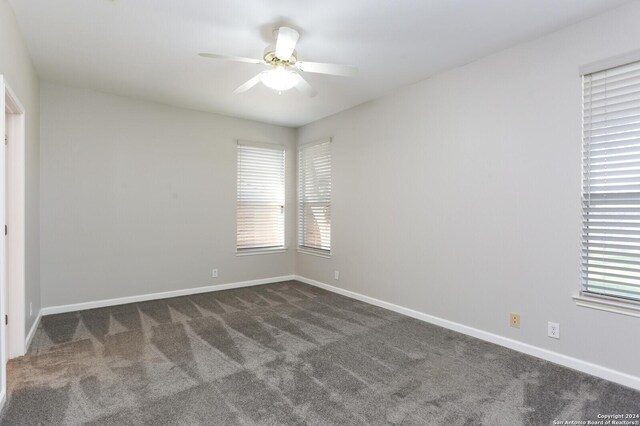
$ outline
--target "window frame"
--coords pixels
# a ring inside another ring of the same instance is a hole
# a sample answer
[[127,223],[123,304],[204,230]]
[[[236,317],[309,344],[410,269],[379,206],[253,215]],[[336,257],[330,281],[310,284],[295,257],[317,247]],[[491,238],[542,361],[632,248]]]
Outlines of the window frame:
[[[333,179],[333,171],[331,147],[332,145],[332,138],[326,138],[298,145],[297,160],[297,189],[296,214],[297,218],[296,225],[297,236],[296,241],[296,250],[300,253],[325,258],[331,258],[333,250],[333,240],[332,236],[333,230],[332,221],[333,199],[332,183]],[[329,203],[328,201],[329,211],[329,249],[309,246],[302,243],[304,239],[302,225],[303,220],[302,216],[304,210],[302,196],[302,188],[303,150],[323,144],[328,144],[328,151],[330,170],[329,174],[330,188]]]
[[[235,245],[235,256],[246,256],[268,254],[284,253],[288,250],[287,243],[287,204],[286,200],[287,162],[287,146],[283,144],[258,142],[239,139],[236,140],[236,207],[235,216],[236,220]],[[238,236],[240,229],[239,213],[240,201],[240,158],[242,146],[246,146],[261,149],[268,149],[276,151],[282,151],[283,158],[282,161],[282,203],[278,204],[282,210],[282,245],[240,248],[238,246]]]
[[585,76],[613,69],[638,62],[640,62],[640,49],[625,54],[584,65],[579,70],[582,98],[581,111],[582,115],[581,128],[582,139],[581,144],[581,186],[580,190],[581,228],[581,237],[579,257],[581,265],[579,269],[579,292],[572,297],[577,306],[640,318],[640,300],[615,295],[601,294],[587,290],[587,278],[583,275],[582,264],[582,258],[585,247],[584,232],[586,219],[584,217],[585,187],[584,177],[588,148],[586,151],[585,124],[584,120],[585,112],[584,101],[585,85]]

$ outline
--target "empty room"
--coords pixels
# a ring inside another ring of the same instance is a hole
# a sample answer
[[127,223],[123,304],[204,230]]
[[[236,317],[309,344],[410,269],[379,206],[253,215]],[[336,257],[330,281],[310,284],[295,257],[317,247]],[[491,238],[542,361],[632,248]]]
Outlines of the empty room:
[[55,0],[0,0],[0,128],[6,140],[0,155],[0,222],[5,224],[0,267],[0,425],[640,425],[640,0]]

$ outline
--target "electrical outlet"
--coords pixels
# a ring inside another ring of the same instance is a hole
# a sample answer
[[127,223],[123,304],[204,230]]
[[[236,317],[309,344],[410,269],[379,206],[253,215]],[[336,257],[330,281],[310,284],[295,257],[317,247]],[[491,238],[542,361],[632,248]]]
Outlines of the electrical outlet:
[[30,317],[33,315],[32,302],[30,302],[29,305],[29,313]]
[[339,280],[339,271],[335,270],[337,271],[334,271],[334,278],[335,280]]
[[212,272],[212,276],[213,278],[217,278],[218,276],[218,269],[216,268],[217,269],[213,269]]
[[560,339],[560,328],[559,323],[549,322],[548,323],[548,337],[554,338],[556,339]]
[[511,313],[510,316],[510,326],[516,328],[520,328],[520,314],[515,313]]

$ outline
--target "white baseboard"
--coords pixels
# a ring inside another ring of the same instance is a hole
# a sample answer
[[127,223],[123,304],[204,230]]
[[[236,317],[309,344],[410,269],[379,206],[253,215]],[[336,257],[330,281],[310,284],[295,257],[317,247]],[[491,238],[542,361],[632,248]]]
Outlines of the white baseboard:
[[539,358],[632,388],[640,390],[640,378],[632,375],[555,352],[482,330],[417,311],[327,284],[304,277],[295,275],[296,280],[339,294],[377,306],[423,321],[483,340],[520,352]]
[[3,414],[3,410],[5,406],[6,400],[6,391],[2,391],[0,394],[0,415]]
[[39,325],[42,315],[42,308],[38,313],[36,318],[31,327],[30,330],[25,339],[24,352],[23,352],[25,355],[35,335],[35,333]]
[[132,296],[72,304],[46,307],[41,309],[42,316],[90,309],[132,303],[160,299],[189,295],[208,292],[239,288],[291,280],[295,279],[293,274],[284,276],[261,279],[232,283],[208,286],[186,289]]

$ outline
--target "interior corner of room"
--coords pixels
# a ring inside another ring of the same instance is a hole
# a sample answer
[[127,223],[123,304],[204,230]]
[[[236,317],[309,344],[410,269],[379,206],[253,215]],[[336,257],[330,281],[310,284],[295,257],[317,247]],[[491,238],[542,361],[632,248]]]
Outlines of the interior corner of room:
[[[517,423],[538,424],[570,414],[567,399],[580,401],[581,416],[612,406],[598,401],[611,389],[623,403],[639,402],[640,380],[637,345],[640,329],[640,223],[640,96],[640,1],[588,0],[582,5],[509,5],[506,0],[481,12],[478,22],[511,13],[511,18],[495,19],[495,33],[445,5],[417,6],[416,18],[402,5],[410,31],[394,27],[398,34],[434,35],[418,27],[428,13],[453,13],[469,31],[449,32],[437,43],[406,40],[410,47],[395,50],[363,23],[340,30],[365,4],[339,5],[335,29],[296,6],[296,20],[260,25],[248,6],[236,5],[216,22],[199,0],[179,12],[166,0],[155,7],[104,0],[91,5],[65,0],[56,8],[37,1],[0,0],[0,129],[7,139],[1,152],[0,223],[5,222],[5,244],[0,246],[0,336],[1,416],[24,416],[27,397],[12,407],[10,378],[23,387],[40,370],[29,358],[64,344],[65,362],[81,364],[93,356],[108,359],[95,370],[97,389],[117,389],[128,380],[161,380],[119,377],[115,361],[130,365],[156,360],[172,382],[164,392],[155,387],[144,403],[110,412],[92,399],[87,376],[36,381],[52,400],[73,401],[48,414],[63,424],[82,411],[83,421],[151,421],[142,413],[177,395],[195,404],[197,392],[225,395],[227,424],[261,422],[248,407],[272,398],[292,407],[287,420],[317,421],[285,387],[286,378],[309,375],[319,394],[342,394],[334,423],[376,423],[357,405],[378,392],[391,422],[411,411],[408,393],[421,402],[429,393],[402,369],[421,361],[420,378],[464,397],[459,375],[472,357],[493,375],[489,387],[567,391],[541,412],[542,396],[504,402],[521,408]],[[499,396],[482,406],[483,418],[469,418],[469,423],[490,423],[511,408],[493,406]],[[315,369],[325,368],[358,390],[333,389]],[[362,373],[346,353],[376,361],[379,369]],[[384,47],[399,69],[375,65],[378,45]],[[415,409],[425,416],[445,411],[457,421],[444,394],[441,406]],[[130,328],[118,315],[128,308],[143,319]],[[241,398],[240,382],[261,390],[255,400]],[[254,27],[233,36],[241,11]],[[149,8],[149,24],[136,31],[133,19]],[[332,76],[310,59],[335,63]],[[133,330],[146,347],[135,346],[129,334]],[[171,43],[183,31],[190,44]],[[378,1],[379,13],[399,14]],[[246,376],[227,382],[229,376],[243,369]],[[105,51],[93,57],[88,42]],[[380,16],[368,11],[365,18],[380,23]],[[122,22],[122,34],[115,34],[112,23]],[[275,424],[286,419],[269,411]],[[156,34],[164,21],[168,34]],[[284,359],[305,365],[297,370]],[[452,374],[449,383],[438,374]]]

